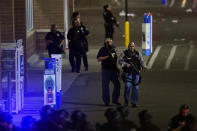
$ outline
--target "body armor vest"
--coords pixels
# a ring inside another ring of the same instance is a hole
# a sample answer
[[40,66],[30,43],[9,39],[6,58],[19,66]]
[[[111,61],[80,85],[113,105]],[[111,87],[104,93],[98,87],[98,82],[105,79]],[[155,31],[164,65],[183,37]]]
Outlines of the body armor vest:
[[129,68],[126,66],[123,67],[124,72],[129,73],[134,72],[138,74],[139,74],[141,68],[140,59],[139,52],[135,50],[136,51],[132,52],[129,50],[125,50],[124,53],[124,58],[123,56],[124,62],[125,62],[131,65]]

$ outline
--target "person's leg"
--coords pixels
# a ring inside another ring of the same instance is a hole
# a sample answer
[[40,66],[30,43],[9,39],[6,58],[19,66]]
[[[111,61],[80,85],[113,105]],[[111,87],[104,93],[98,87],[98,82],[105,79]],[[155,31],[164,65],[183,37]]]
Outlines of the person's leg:
[[135,74],[133,74],[133,82],[134,86],[132,88],[132,96],[131,94],[132,101],[132,103],[135,107],[138,102],[138,92],[139,88],[138,84],[139,80],[139,75]]
[[105,30],[105,38],[109,38],[107,37],[108,31],[106,24],[105,26],[104,24]]
[[111,37],[110,33],[111,35],[110,30],[108,27],[106,30],[106,33],[105,38],[111,38],[110,35]]
[[109,39],[110,37],[113,41],[113,35],[114,31],[113,27],[110,27],[109,35]]
[[75,55],[73,51],[69,51],[69,60],[72,70],[72,72],[75,72],[76,64],[74,59]]
[[102,69],[102,94],[103,102],[107,105],[109,105],[110,101],[110,91],[109,86],[110,78],[109,71],[104,69]]
[[125,104],[128,105],[130,93],[130,89],[132,86],[132,80],[131,82],[132,78],[132,75],[127,73],[125,73],[125,89],[124,94]]
[[81,53],[76,52],[75,54],[76,60],[76,72],[79,73],[80,73],[81,63]]
[[111,25],[107,25],[105,28],[105,33],[106,31],[105,38],[109,38],[113,39],[113,27]]
[[87,53],[84,51],[82,54],[83,62],[85,69],[85,71],[88,71],[88,66]]
[[113,103],[119,103],[120,91],[120,87],[121,89],[120,83],[118,77],[118,73],[116,71],[112,71],[112,73],[111,78],[112,76],[111,80],[114,86],[113,90],[113,94],[112,99]]

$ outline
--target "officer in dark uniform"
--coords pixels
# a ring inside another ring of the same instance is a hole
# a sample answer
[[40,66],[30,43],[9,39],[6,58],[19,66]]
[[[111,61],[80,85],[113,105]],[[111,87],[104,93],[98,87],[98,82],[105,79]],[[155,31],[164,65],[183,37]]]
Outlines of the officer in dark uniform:
[[87,39],[90,35],[88,28],[84,25],[82,23],[80,19],[80,14],[77,10],[76,12],[73,12],[71,19],[72,21],[79,20],[80,24],[82,39],[82,47],[83,49],[81,54],[82,56],[85,69],[85,71],[88,71],[88,61],[87,57],[88,47],[88,43]]
[[146,69],[146,67],[143,61],[143,58],[142,58],[137,50],[135,50],[135,46],[134,42],[130,42],[132,43],[129,43],[128,49],[123,52],[120,57],[119,62],[121,65],[125,74],[124,73],[125,81],[125,94],[124,92],[125,105],[128,105],[130,93],[130,89],[132,86],[132,93],[131,98],[132,98],[131,102],[133,107],[137,107],[136,105],[138,101],[138,92],[139,86],[138,86],[140,79],[140,74],[139,74],[141,69]]
[[105,27],[105,38],[109,38],[113,39],[114,27],[115,24],[118,28],[118,22],[117,22],[115,17],[113,15],[111,11],[111,6],[109,5],[105,5],[104,7],[104,11],[103,15],[105,23],[104,25]]
[[63,46],[65,37],[64,36],[61,32],[57,31],[57,26],[54,24],[52,24],[51,27],[51,32],[47,33],[46,37],[45,38],[45,39],[47,46],[49,57],[51,57],[51,54],[60,54],[64,53]]
[[178,130],[183,131],[189,131],[189,125],[190,121],[194,119],[194,117],[191,113],[190,115],[190,109],[189,105],[185,104],[181,105],[179,110],[179,114],[178,114],[172,118],[170,120],[168,126],[168,131],[174,131]]
[[[86,44],[85,46],[84,42],[85,44],[86,37],[89,33],[89,32],[86,27],[80,24],[80,19],[78,18],[74,21],[73,22],[73,26],[69,31],[67,35],[67,37],[69,41],[69,58],[72,69],[72,72],[75,72],[80,73],[81,59],[81,55],[88,49],[85,49]],[[84,68],[88,68],[87,59],[87,54],[86,56],[86,67]],[[76,58],[76,62],[75,60]]]
[[117,55],[115,50],[112,45],[112,40],[110,38],[106,38],[105,42],[104,47],[101,48],[98,53],[97,56],[98,61],[101,61],[102,69],[102,97],[104,102],[106,106],[108,106],[110,102],[109,81],[110,82],[111,80],[114,86],[112,99],[112,103],[118,105],[120,105],[119,101],[120,91],[120,83],[118,78],[119,74],[119,71],[117,67]]

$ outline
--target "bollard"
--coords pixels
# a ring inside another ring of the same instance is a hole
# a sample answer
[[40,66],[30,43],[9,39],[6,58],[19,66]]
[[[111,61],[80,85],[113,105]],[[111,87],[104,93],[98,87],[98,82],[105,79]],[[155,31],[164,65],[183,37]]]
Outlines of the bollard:
[[44,105],[49,105],[54,108],[56,105],[56,93],[57,89],[56,84],[56,63],[55,58],[46,58],[45,61],[44,77]]
[[149,12],[148,12],[144,14],[144,23],[142,25],[142,55],[145,56],[150,56],[150,55],[152,52],[152,14]]
[[62,55],[60,54],[52,54],[51,57],[54,58],[55,58],[56,64],[56,84],[57,82],[56,86],[57,84],[56,100],[56,109],[59,109],[61,106],[61,88],[62,74]]
[[130,37],[129,39],[130,36],[129,35],[130,30],[129,29],[129,22],[127,20],[125,23],[125,47],[128,48],[128,45],[130,41]]

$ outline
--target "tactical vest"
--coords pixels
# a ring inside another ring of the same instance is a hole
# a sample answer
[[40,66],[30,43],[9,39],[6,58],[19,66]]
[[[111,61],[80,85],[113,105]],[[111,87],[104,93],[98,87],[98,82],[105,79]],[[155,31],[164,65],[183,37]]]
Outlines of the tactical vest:
[[133,72],[138,73],[139,73],[140,69],[141,69],[140,58],[139,52],[135,50],[133,53],[129,50],[125,50],[124,53],[124,58],[123,56],[124,62],[125,62],[131,65],[129,68],[126,66],[123,67],[124,72],[129,73]]

